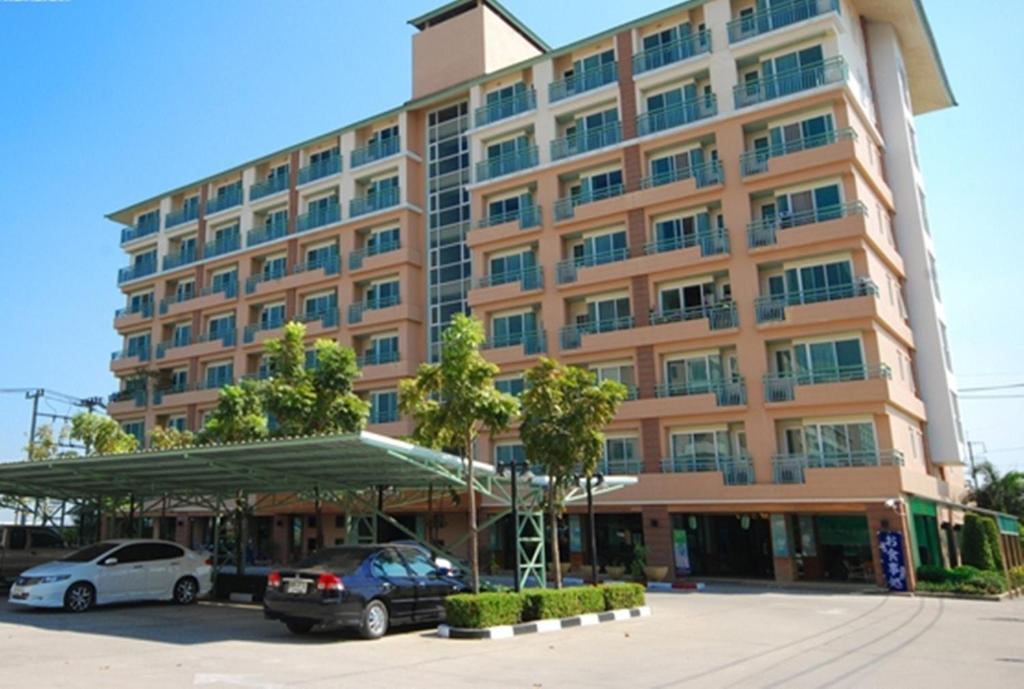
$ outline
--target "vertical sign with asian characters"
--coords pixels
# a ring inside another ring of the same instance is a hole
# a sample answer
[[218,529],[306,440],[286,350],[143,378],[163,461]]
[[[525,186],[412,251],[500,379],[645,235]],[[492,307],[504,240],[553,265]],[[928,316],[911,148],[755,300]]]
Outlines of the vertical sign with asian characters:
[[886,584],[890,591],[904,592],[908,590],[908,578],[903,546],[903,533],[892,531],[878,531],[880,559]]

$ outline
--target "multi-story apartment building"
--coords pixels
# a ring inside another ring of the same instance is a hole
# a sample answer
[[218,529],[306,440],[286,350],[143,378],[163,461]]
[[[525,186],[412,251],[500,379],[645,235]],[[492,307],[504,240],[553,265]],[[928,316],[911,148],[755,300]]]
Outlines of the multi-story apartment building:
[[[628,563],[636,543],[646,543],[648,561],[703,575],[882,580],[873,534],[883,528],[907,533],[917,563],[956,561],[963,441],[914,135],[914,116],[955,104],[919,0],[690,0],[554,50],[493,0],[457,0],[414,20],[412,98],[402,106],[116,211],[129,264],[117,277],[127,305],[114,318],[123,346],[110,365],[122,382],[109,411],[142,440],[156,424],[196,429],[224,382],[262,374],[261,345],[291,319],[306,322],[310,338],[328,336],[355,348],[365,372],[358,387],[372,403],[371,430],[401,437],[411,427],[397,412],[396,384],[437,353],[440,332],[456,312],[472,312],[487,326],[487,356],[502,367],[502,389],[522,391],[522,373],[542,353],[625,383],[632,393],[608,431],[604,472],[639,475],[638,484],[599,500],[599,560]],[[480,443],[479,455],[499,460],[523,456],[514,431]],[[577,562],[587,556],[578,513],[566,519],[566,549]],[[498,528],[490,539],[497,558],[510,548],[508,533]]]

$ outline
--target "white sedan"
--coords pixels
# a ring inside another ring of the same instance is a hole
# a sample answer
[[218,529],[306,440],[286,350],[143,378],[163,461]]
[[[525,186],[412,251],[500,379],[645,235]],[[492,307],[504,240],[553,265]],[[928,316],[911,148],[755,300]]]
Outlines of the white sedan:
[[190,604],[211,591],[212,584],[210,560],[205,556],[168,541],[137,540],[109,540],[85,547],[61,559],[34,567],[21,573],[10,590],[9,603],[34,607],[63,608],[72,612],[82,612],[98,604],[153,600],[173,601],[180,604]]

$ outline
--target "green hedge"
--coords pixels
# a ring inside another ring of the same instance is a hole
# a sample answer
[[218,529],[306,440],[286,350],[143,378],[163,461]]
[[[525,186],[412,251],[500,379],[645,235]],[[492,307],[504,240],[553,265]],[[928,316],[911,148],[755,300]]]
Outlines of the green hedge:
[[548,619],[557,619],[581,614],[580,599],[575,589],[537,589],[522,593],[525,600],[523,615],[523,620],[528,621]]
[[995,595],[1003,592],[1007,589],[1005,577],[1000,573],[989,571],[983,571],[971,566],[963,566],[952,569],[947,569],[936,566],[927,565],[918,568],[918,590],[923,591],[958,593],[972,595]]
[[581,614],[602,612],[606,610],[605,595],[601,587],[583,587],[574,589],[579,599],[580,609]]
[[641,607],[645,604],[645,590],[642,585],[633,583],[619,583],[615,584],[611,584],[601,587],[604,591],[605,603],[605,609],[610,610]]
[[447,623],[455,627],[476,628],[516,624],[522,620],[524,603],[523,596],[513,593],[481,593],[479,594],[459,594],[448,596],[445,601]]
[[988,537],[987,528],[984,523],[984,518],[969,512],[966,516],[962,532],[962,558],[965,563],[981,570],[995,570],[995,560]]
[[1024,588],[1024,566],[1019,566],[1010,569],[1010,575],[1011,585],[1016,588]]

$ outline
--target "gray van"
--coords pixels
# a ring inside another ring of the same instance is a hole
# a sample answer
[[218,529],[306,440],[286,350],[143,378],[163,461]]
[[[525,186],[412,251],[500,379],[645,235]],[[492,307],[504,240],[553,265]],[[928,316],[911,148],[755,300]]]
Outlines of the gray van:
[[52,528],[39,526],[0,525],[0,586],[6,586],[22,572],[32,567],[61,558],[73,551],[64,542],[59,532]]

